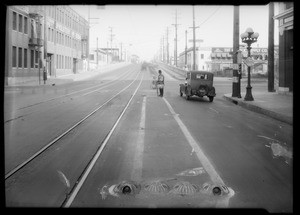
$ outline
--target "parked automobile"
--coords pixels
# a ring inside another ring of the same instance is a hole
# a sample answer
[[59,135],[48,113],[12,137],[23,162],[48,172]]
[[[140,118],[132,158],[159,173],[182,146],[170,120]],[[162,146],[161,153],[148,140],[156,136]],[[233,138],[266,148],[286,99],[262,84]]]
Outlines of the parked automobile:
[[206,71],[188,71],[187,74],[186,81],[184,84],[180,84],[180,96],[183,96],[184,93],[186,98],[188,101],[190,97],[195,95],[201,97],[206,96],[208,97],[210,102],[212,102],[215,96],[216,96],[215,89],[213,86],[213,80],[214,74],[210,72]]

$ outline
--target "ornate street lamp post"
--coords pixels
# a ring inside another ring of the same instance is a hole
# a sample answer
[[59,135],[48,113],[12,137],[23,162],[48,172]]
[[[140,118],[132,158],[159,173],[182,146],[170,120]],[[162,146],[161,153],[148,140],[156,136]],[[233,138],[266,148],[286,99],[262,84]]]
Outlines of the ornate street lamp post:
[[[250,51],[251,49],[251,44],[258,41],[257,40],[257,39],[259,35],[257,32],[254,33],[252,28],[248,28],[247,27],[246,32],[242,33],[240,36],[242,40],[242,42],[247,44],[248,56],[249,59],[251,55]],[[251,69],[249,65],[248,67],[248,84],[246,88],[246,95],[244,99],[246,101],[252,101],[254,100],[252,94],[251,88],[252,90],[252,88],[250,84],[250,71]]]

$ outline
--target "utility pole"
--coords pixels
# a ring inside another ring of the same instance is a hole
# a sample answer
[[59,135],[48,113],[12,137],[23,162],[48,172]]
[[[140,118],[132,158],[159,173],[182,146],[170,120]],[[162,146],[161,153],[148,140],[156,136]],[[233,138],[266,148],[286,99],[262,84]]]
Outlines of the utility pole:
[[107,65],[108,63],[108,42],[107,40],[106,52],[107,60]]
[[268,92],[272,92],[276,91],[274,89],[274,22],[273,18],[274,14],[274,2],[270,2],[269,5],[269,25],[268,38],[269,36],[268,43]]
[[232,97],[236,97],[241,98],[240,89],[240,82],[241,74],[238,74],[239,69],[238,60],[239,41],[239,6],[234,6],[233,23],[233,65],[238,65],[238,67],[234,67],[233,70],[233,74],[232,93]]
[[40,73],[40,69],[41,53],[41,29],[42,31],[41,26],[41,16],[42,15],[38,14],[38,26],[37,30],[39,29],[37,38],[40,38],[36,41],[38,41],[38,67],[39,81],[39,85],[42,83],[40,83],[41,81]]
[[89,51],[89,47],[90,41],[89,43],[90,39],[90,8],[88,5],[88,39],[87,43],[88,49],[87,47],[88,51],[87,53],[88,65],[88,72],[90,69],[90,60]]
[[167,64],[169,64],[169,40],[168,39],[169,29],[167,26],[167,37],[166,38],[167,42],[166,40],[167,44]]
[[187,29],[185,32],[185,43],[186,41],[185,46],[185,66],[187,66]]
[[112,45],[113,37],[116,35],[112,34],[112,27],[108,27],[110,28],[110,36],[111,46],[111,50],[112,60],[113,62],[113,58],[114,56],[112,50]]
[[177,66],[177,27],[179,24],[177,22],[177,17],[178,19],[177,14],[177,10],[176,8],[175,15],[175,24],[171,24],[175,26],[175,39],[174,54],[174,61],[176,68]]
[[164,35],[162,38],[162,43],[163,57],[163,63],[165,63],[165,48],[164,39]]
[[99,19],[97,18],[90,18],[90,7],[88,4],[88,40],[87,44],[88,48],[87,48],[88,50],[87,55],[88,59],[87,57],[88,61],[88,71],[90,68],[90,60],[89,53],[90,45],[89,47],[90,41],[89,43],[90,39],[90,29],[91,25],[90,20],[93,19]]
[[97,70],[98,68],[98,36],[97,39],[97,51],[96,49],[97,53]]
[[47,63],[47,22],[46,18],[47,20],[46,13],[46,8],[44,5],[44,63],[46,63],[42,66],[44,66],[43,71],[43,76],[44,84],[46,84],[47,76],[47,66],[48,68]]
[[122,43],[120,44],[121,52],[120,57],[120,61],[122,61]]
[[193,7],[193,27],[189,27],[192,28],[193,28],[193,70],[196,70],[196,34],[195,29],[200,27],[198,25],[196,28],[195,23],[195,18],[194,5]]

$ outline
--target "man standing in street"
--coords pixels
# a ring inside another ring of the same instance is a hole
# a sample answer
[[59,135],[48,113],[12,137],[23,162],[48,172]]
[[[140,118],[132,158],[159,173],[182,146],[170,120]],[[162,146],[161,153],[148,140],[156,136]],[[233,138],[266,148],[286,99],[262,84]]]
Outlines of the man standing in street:
[[158,88],[160,92],[159,96],[163,97],[164,89],[164,76],[162,75],[162,71],[160,70],[158,71],[159,73],[157,81],[157,88]]

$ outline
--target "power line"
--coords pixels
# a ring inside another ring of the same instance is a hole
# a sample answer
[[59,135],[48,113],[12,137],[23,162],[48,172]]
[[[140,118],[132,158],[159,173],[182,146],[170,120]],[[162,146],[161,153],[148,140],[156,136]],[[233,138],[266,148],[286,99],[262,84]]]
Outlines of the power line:
[[[199,25],[197,26],[199,27],[207,22],[212,16],[216,14],[216,12],[222,7],[220,6],[211,14]],[[182,39],[182,37],[186,36],[182,34],[183,35],[179,36],[178,40]],[[189,29],[187,33],[190,33],[194,30]]]
[[219,10],[221,6],[219,6],[210,16],[199,25],[200,27],[202,25],[207,21]]

